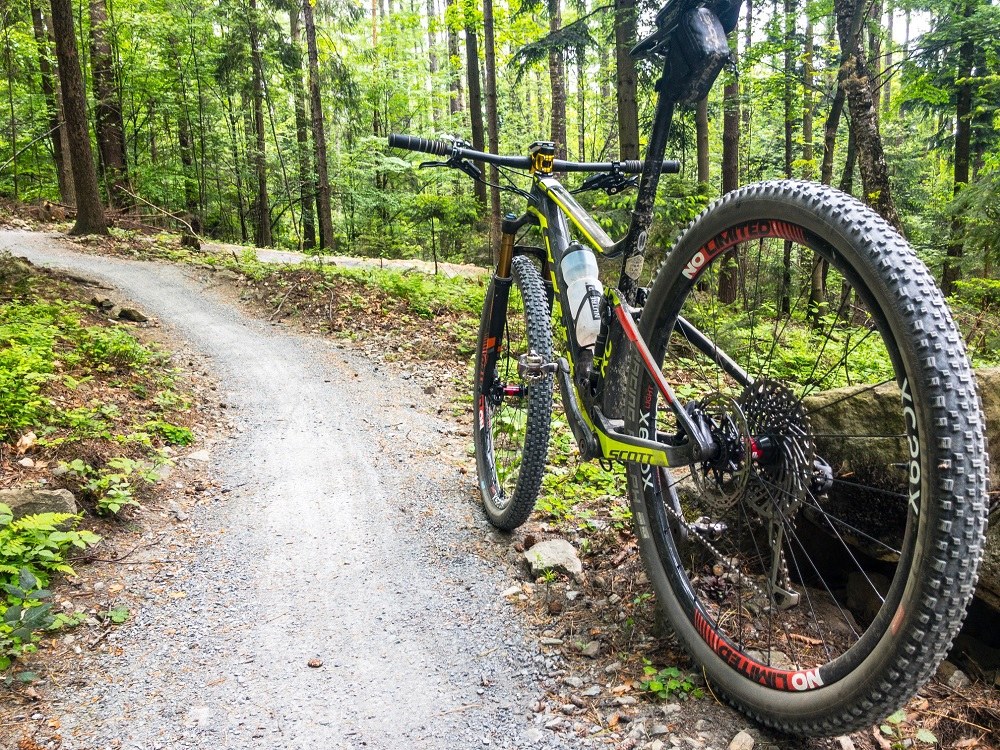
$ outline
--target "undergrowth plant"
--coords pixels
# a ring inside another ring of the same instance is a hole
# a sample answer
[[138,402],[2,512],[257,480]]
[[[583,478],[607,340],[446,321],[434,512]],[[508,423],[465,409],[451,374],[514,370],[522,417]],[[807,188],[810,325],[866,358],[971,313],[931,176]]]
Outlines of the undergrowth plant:
[[100,541],[100,537],[92,532],[75,528],[81,516],[61,513],[47,513],[28,516],[15,520],[9,506],[0,503],[0,587],[5,595],[0,601],[0,671],[7,669],[14,658],[33,651],[42,631],[74,622],[72,615],[53,614],[49,604],[44,601],[50,594],[45,588],[55,573],[74,574],[73,569],[67,561],[67,552],[72,549],[85,549]]
[[658,669],[648,660],[644,659],[644,679],[640,681],[640,688],[657,700],[700,698],[704,696],[704,691],[693,683],[690,676],[683,673],[677,668],[672,666]]

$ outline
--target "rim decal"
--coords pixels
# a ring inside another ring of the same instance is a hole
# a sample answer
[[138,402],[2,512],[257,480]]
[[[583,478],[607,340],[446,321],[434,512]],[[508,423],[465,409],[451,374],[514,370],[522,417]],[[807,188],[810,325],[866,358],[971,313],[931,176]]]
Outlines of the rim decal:
[[688,279],[695,280],[716,256],[742,242],[766,237],[783,239],[799,243],[805,243],[805,232],[801,227],[777,220],[756,220],[727,229],[707,242],[695,253],[682,271],[682,275]]
[[700,608],[696,606],[694,613],[694,624],[699,634],[709,647],[736,671],[753,681],[773,689],[795,692],[801,692],[823,687],[824,682],[819,668],[799,671],[776,669],[752,660],[735,647],[723,636],[718,633]]

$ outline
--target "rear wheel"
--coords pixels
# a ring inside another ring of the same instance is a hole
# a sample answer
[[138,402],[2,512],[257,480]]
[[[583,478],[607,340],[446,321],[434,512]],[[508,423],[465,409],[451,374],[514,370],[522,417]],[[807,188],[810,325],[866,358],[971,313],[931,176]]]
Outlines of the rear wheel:
[[[664,613],[718,691],[757,719],[783,730],[809,734],[835,734],[869,726],[909,698],[945,656],[973,592],[986,522],[985,456],[982,418],[965,349],[934,281],[900,236],[866,206],[830,188],[805,183],[781,182],[755,185],[729,194],[708,208],[682,235],[658,274],[641,316],[641,333],[695,421],[712,434],[719,449],[712,458],[669,469],[632,465],[629,483],[639,546]],[[675,442],[681,439],[674,414],[662,401],[649,375],[634,356],[628,381],[628,426],[634,434]]]
[[[552,397],[552,374],[533,375],[530,366],[552,361],[552,337],[545,291],[539,272],[527,257],[514,257],[512,269],[513,283],[510,290],[502,336],[499,342],[489,342],[489,311],[496,292],[496,281],[492,282],[486,298],[480,329],[474,380],[474,437],[479,483],[487,515],[492,524],[503,530],[512,530],[525,522],[533,510],[544,473],[549,434]],[[483,373],[484,353],[491,345],[498,349],[497,363],[492,372]]]

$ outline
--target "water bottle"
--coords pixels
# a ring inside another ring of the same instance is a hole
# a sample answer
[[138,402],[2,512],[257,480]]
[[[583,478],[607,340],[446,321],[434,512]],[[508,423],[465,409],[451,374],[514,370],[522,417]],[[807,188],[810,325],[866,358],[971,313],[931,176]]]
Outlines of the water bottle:
[[596,342],[601,324],[600,305],[603,294],[603,287],[598,277],[598,266],[594,253],[577,243],[571,243],[561,261],[560,267],[563,280],[566,286],[569,309],[575,324],[577,342],[580,347],[592,347]]

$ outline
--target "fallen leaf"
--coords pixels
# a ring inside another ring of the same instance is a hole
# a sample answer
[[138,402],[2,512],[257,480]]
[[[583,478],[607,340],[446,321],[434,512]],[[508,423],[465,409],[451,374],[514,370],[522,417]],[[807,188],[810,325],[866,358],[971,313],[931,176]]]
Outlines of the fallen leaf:
[[32,431],[29,432],[20,437],[16,445],[17,454],[22,455],[32,447],[33,447],[37,440],[37,435]]
[[186,592],[180,591],[168,592],[168,597],[174,599],[181,599],[186,598],[187,595]]
[[872,730],[872,734],[876,742],[881,750],[892,750],[892,743],[884,738],[879,728],[875,727]]

